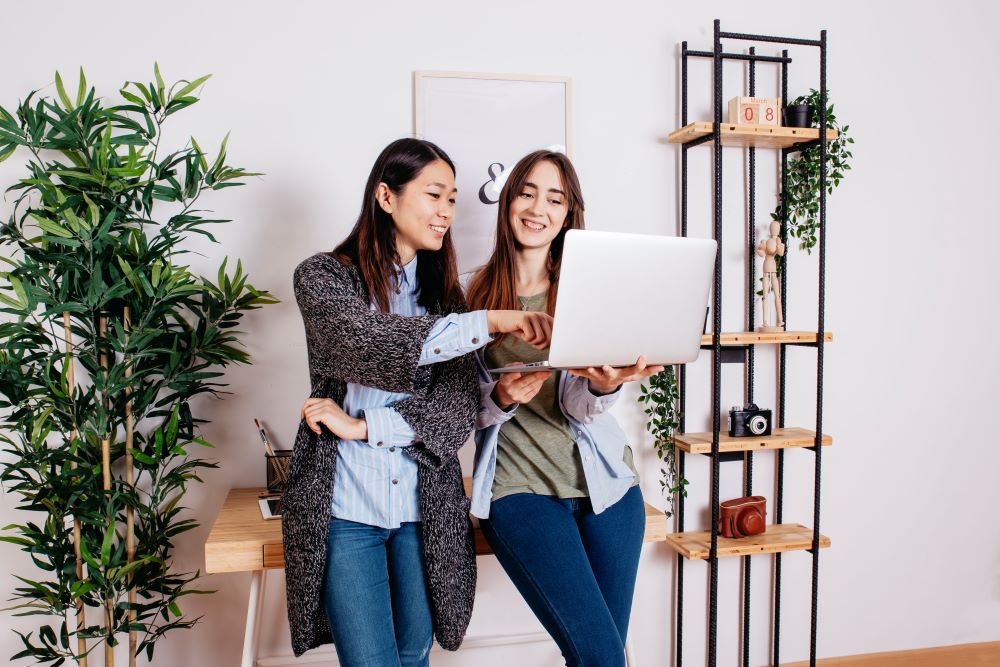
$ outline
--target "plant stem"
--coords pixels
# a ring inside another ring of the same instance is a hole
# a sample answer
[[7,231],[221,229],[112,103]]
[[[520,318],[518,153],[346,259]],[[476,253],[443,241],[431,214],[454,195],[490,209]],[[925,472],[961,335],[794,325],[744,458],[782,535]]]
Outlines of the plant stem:
[[[80,656],[77,660],[80,667],[87,667],[88,663],[87,652],[87,639],[81,634],[86,625],[86,613],[83,598],[79,596],[75,602],[76,616],[77,650]],[[66,342],[66,360],[67,390],[72,406],[75,384],[72,344],[72,333],[70,323],[70,312],[63,312],[63,319]],[[81,521],[74,515],[73,538],[77,581],[84,581],[84,563],[81,552]],[[78,433],[74,427],[70,437],[70,448],[72,448]],[[71,463],[71,469],[76,470],[77,466],[74,459]]]
[[[127,382],[131,377],[131,360],[128,354],[130,326],[131,321],[130,308],[126,306],[123,313],[124,328],[126,336],[125,341],[125,377],[126,381],[125,392],[127,399],[125,407],[126,434],[125,451],[125,468],[126,480],[130,491],[134,491],[135,481],[132,452],[133,437],[132,392],[131,385]],[[129,667],[135,667],[135,656],[137,644],[137,632],[131,627],[136,619],[136,613],[134,607],[136,603],[136,592],[133,580],[135,574],[130,572],[127,576],[128,601],[130,605],[128,614],[129,624]],[[134,509],[130,504],[127,509],[127,529],[126,538],[127,564],[134,563],[135,557]]]

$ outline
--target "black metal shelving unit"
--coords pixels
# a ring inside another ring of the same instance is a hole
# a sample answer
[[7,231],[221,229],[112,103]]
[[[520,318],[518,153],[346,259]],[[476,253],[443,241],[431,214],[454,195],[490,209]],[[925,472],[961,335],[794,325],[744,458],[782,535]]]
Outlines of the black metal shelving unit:
[[[719,244],[714,275],[712,344],[702,347],[712,351],[711,535],[708,555],[709,581],[708,665],[715,667],[717,654],[720,467],[724,461],[743,461],[743,488],[745,495],[753,494],[753,451],[720,453],[721,409],[721,379],[723,362],[743,364],[745,402],[754,402],[755,342],[722,346],[723,170],[723,63],[732,59],[748,66],[748,96],[756,96],[757,63],[776,64],[780,69],[782,108],[787,102],[788,68],[792,61],[786,48],[778,55],[760,55],[752,45],[745,54],[723,51],[723,40],[819,48],[820,58],[820,125],[817,139],[781,148],[781,192],[786,188],[788,155],[814,145],[819,145],[821,166],[818,247],[819,275],[817,327],[815,341],[778,342],[778,387],[777,428],[785,428],[786,388],[786,355],[789,344],[815,348],[817,357],[816,412],[815,439],[809,449],[814,455],[814,504],[812,538],[808,551],[812,557],[812,590],[810,632],[810,665],[816,665],[819,559],[822,536],[820,532],[820,503],[823,437],[823,371],[825,331],[826,210],[827,88],[827,37],[824,29],[817,40],[721,31],[720,20],[714,21],[714,43],[712,51],[689,50],[686,40],[681,47],[681,128],[688,127],[688,58],[704,58],[713,60],[713,117],[711,133],[681,143],[680,234],[688,236],[688,150],[705,143],[713,142],[714,237]],[[747,211],[748,266],[746,303],[747,331],[753,332],[755,313],[755,221],[756,149],[752,144],[747,149],[748,170]],[[773,553],[774,563],[771,664],[780,665],[782,552]],[[675,665],[683,665],[685,555],[677,553],[675,632]],[[752,555],[741,556],[743,585],[742,665],[749,667]],[[778,448],[773,502],[769,503],[777,524],[782,524],[785,449]],[[679,367],[680,435],[685,433],[687,368]],[[782,312],[787,316],[787,280],[789,265],[787,252],[781,277]],[[675,527],[679,534],[685,531],[684,497],[680,495]],[[685,452],[678,448],[678,474],[683,479],[686,460]],[[781,239],[788,247],[786,221],[782,220]]]

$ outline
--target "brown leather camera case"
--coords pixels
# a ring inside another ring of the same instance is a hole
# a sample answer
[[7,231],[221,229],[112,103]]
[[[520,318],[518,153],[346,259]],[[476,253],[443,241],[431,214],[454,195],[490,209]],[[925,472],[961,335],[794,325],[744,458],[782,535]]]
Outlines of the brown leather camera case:
[[719,531],[722,536],[728,538],[740,538],[765,532],[766,500],[763,496],[747,496],[725,501],[720,504],[720,520]]

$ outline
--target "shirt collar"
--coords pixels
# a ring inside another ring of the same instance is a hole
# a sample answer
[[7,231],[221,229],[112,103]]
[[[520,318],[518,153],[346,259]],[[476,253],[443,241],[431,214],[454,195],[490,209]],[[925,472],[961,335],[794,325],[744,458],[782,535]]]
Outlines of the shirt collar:
[[402,267],[399,273],[400,287],[406,286],[411,292],[416,288],[416,279],[417,257],[415,256],[409,263]]

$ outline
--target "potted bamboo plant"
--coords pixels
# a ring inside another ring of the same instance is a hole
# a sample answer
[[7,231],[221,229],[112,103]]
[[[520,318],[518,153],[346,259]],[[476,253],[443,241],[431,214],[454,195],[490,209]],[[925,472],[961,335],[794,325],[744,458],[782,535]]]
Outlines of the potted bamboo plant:
[[151,660],[156,642],[169,631],[194,625],[181,607],[184,596],[205,592],[193,587],[199,572],[174,572],[171,567],[173,540],[198,524],[182,511],[185,488],[215,464],[201,457],[198,428],[205,420],[191,413],[192,397],[221,392],[222,366],[249,362],[235,329],[244,313],[276,299],[250,285],[239,261],[233,270],[225,261],[211,280],[193,273],[183,263],[186,239],[194,233],[214,242],[210,226],[226,222],[195,207],[203,192],[240,185],[251,173],[226,163],[226,140],[211,159],[192,137],[180,150],[169,150],[162,131],[168,118],[198,101],[197,92],[208,76],[167,86],[155,66],[153,82],[127,82],[118,104],[110,104],[87,85],[82,69],[76,94],[71,97],[57,72],[55,98],[29,94],[12,113],[0,107],[0,161],[23,152],[28,158],[23,177],[7,189],[10,214],[0,229],[4,271],[0,276],[0,429],[5,455],[0,463],[3,491],[17,495],[24,519],[3,529],[1,539],[21,546],[38,570],[17,573],[14,614],[39,616],[38,630],[20,634],[24,648],[11,659],[26,658],[43,665],[96,662],[92,653],[103,644],[105,665],[114,665],[114,646],[127,640],[131,665],[139,653]]

